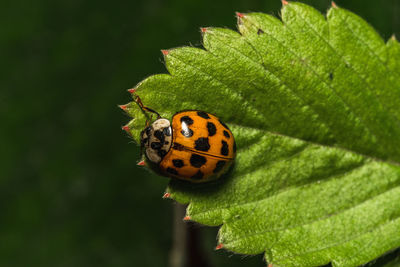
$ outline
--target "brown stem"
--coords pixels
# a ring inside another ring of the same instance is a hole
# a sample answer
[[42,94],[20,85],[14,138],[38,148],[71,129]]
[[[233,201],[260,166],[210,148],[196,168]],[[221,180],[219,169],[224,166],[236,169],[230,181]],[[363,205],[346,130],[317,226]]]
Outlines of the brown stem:
[[178,203],[173,204],[173,242],[171,252],[170,250],[169,265],[171,267],[184,267],[186,260],[186,252],[187,228],[182,219],[185,215],[185,206]]
[[173,245],[170,254],[170,258],[169,267],[211,267],[211,265],[205,256],[204,252],[202,249],[201,230],[200,226],[195,224],[191,222],[184,222],[183,219],[186,213],[185,206],[177,203],[173,206]]

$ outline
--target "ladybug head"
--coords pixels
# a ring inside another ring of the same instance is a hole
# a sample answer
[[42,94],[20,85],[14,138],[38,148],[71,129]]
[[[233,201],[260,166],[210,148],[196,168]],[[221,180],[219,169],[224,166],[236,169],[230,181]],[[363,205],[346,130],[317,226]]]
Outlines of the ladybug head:
[[171,125],[169,120],[163,118],[159,118],[141,132],[141,146],[147,159],[151,162],[156,164],[160,163],[164,156],[167,154],[171,147],[172,141],[172,130]]

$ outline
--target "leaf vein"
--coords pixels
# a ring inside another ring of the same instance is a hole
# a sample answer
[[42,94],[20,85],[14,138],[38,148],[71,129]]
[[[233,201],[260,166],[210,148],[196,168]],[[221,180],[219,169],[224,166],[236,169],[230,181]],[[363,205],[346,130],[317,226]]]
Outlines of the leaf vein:
[[[322,84],[323,84],[333,92],[355,117],[355,118],[359,120],[360,123],[364,125],[365,129],[373,136],[374,136],[376,140],[381,140],[381,138],[378,139],[377,135],[371,129],[365,122],[361,117],[360,115],[356,113],[350,105],[338,94],[334,88],[330,85],[316,72],[312,66],[311,66],[306,62],[304,62],[304,66],[306,66],[314,75],[320,82]],[[265,29],[264,33],[267,34],[278,43],[288,51],[299,60],[303,59],[283,43],[281,41],[276,38],[266,30]],[[254,25],[254,23],[250,22],[252,24],[256,27],[260,28],[259,25]]]
[[[248,237],[260,235],[271,232],[276,232],[288,230],[298,228],[307,225],[326,220],[334,216],[337,216],[346,212],[356,209],[360,206],[366,202],[371,201],[372,201],[382,195],[395,189],[400,188],[400,185],[397,185],[396,187],[390,188],[379,193],[371,198],[368,198],[356,204],[332,214],[318,218],[318,219],[310,221],[306,223],[294,225],[289,227],[282,228],[278,228],[266,230],[265,231],[255,232],[251,234],[244,235],[236,239],[231,241],[232,243]],[[356,170],[357,168],[353,169]],[[273,247],[272,245],[271,248]]]
[[[324,36],[319,33],[315,29],[299,12],[298,14],[299,18],[303,20],[319,39],[323,41],[336,55],[339,60],[343,63],[347,65],[352,72],[355,73],[358,78],[364,83],[371,93],[373,93],[373,89],[371,86],[364,77],[362,77],[360,73],[349,63],[344,59],[343,55],[340,54]],[[377,102],[384,107],[386,106],[386,111],[390,114],[392,115],[393,119],[399,123],[399,119],[397,117],[393,117],[393,116],[387,109],[388,107],[375,95],[377,94],[373,94]],[[348,26],[347,23],[344,23],[345,27],[346,27],[351,31],[352,35],[356,37],[359,42],[360,42],[371,50],[371,48],[365,43],[360,40]],[[379,60],[378,56],[375,54],[373,55]],[[385,64],[386,68],[388,67]],[[383,64],[381,61],[379,62]],[[287,28],[290,29],[290,27]]]
[[[249,205],[258,203],[264,201],[273,197],[279,194],[294,190],[301,188],[304,188],[311,185],[315,181],[310,181],[312,182],[308,182],[291,187],[281,188],[281,191],[277,192],[277,194],[273,195],[269,195],[253,201],[242,203],[236,203],[233,205],[223,206],[196,213],[196,216],[216,211],[222,209],[229,209],[241,206]],[[327,176],[321,176],[317,178],[314,178],[314,180],[323,180],[323,182],[326,182],[333,178],[343,176],[360,168],[367,165],[364,164],[364,162],[360,162],[359,165],[355,164],[356,165],[351,165],[349,169],[345,169],[340,172],[336,173],[331,173]],[[271,165],[269,166],[274,166],[272,165],[278,163],[281,161],[276,161]],[[270,232],[275,230],[268,230],[270,231],[264,231],[266,232]],[[226,221],[222,223],[226,223],[229,221]]]
[[229,91],[230,94],[234,94],[236,97],[240,98],[243,102],[247,104],[245,106],[250,108],[252,112],[253,112],[259,116],[265,118],[265,115],[261,113],[257,110],[253,108],[248,100],[243,97],[239,94],[238,95],[235,91],[231,90],[231,88],[228,84],[223,81],[219,79],[215,76],[211,74],[206,72],[200,68],[199,68],[193,64],[186,62],[180,58],[178,57],[173,57],[176,59],[180,61],[193,69],[197,70],[197,72],[203,74],[203,75],[212,79],[216,81],[220,84],[224,86],[227,91]]
[[[291,87],[285,82],[275,73],[271,70],[267,69],[264,63],[263,62],[261,63],[255,60],[249,56],[243,53],[238,49],[230,45],[226,42],[219,38],[220,41],[225,45],[240,54],[244,58],[248,60],[252,65],[258,66],[262,68],[266,74],[269,74],[273,76],[278,82],[280,84],[289,90],[292,94],[292,96],[299,100],[302,104],[304,106],[308,106],[313,112],[317,117],[321,124],[331,132],[331,130],[329,126],[323,121],[320,115],[311,105],[307,105],[306,101],[300,95],[296,93],[294,89]],[[244,37],[244,41],[259,55],[261,61],[263,61],[262,58],[256,48],[245,38]],[[265,88],[261,88],[259,89],[263,89]],[[212,54],[211,51],[210,54]]]
[[[398,162],[390,160],[386,160],[378,158],[365,154],[361,153],[357,151],[353,151],[346,148],[340,146],[328,145],[315,142],[298,138],[297,137],[289,136],[284,134],[271,131],[256,127],[243,125],[249,128],[251,128],[255,130],[263,131],[270,134],[280,136],[287,138],[298,140],[304,142],[315,145],[316,146],[324,147],[332,149],[340,149],[347,152],[356,154],[371,160],[389,164],[391,165],[400,166],[400,162]],[[240,124],[230,123],[231,124],[240,126]]]
[[[365,235],[379,230],[385,226],[386,226],[392,223],[400,222],[400,214],[392,219],[387,220],[386,222],[382,223],[379,224],[378,228],[375,226],[371,226],[371,229],[368,230],[359,234],[353,236],[349,238],[344,239],[343,241],[336,242],[332,244],[325,246],[324,247],[312,250],[309,250],[305,252],[300,254],[296,254],[286,257],[281,258],[278,260],[282,260],[290,258],[294,258],[294,257],[313,253],[321,251],[340,245],[347,243]],[[400,238],[398,239],[395,240],[400,240]]]

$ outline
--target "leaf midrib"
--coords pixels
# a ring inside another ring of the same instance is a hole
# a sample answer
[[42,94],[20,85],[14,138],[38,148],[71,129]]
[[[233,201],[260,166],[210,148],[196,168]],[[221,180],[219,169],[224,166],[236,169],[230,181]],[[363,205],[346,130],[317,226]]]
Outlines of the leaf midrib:
[[[297,140],[313,145],[318,146],[325,147],[331,149],[339,149],[349,153],[352,153],[377,162],[381,162],[389,165],[393,165],[397,167],[400,167],[400,162],[395,161],[391,160],[387,160],[372,156],[363,153],[339,146],[333,145],[323,144],[319,143],[309,140],[302,139],[300,138],[287,135],[256,127],[242,125],[243,126],[252,129],[264,132],[269,134]],[[242,126],[237,124],[233,123],[229,123],[231,125],[235,125],[236,127],[240,127]]]
[[305,144],[294,151],[294,153],[290,155],[285,155],[275,160],[271,161],[263,162],[264,163],[257,166],[254,166],[254,168],[251,168],[247,171],[241,173],[240,171],[237,175],[244,176],[256,171],[262,168],[264,168],[268,166],[271,166],[275,164],[284,162],[292,159],[298,155],[299,155],[305,150],[309,147],[309,144]]
[[[236,203],[233,205],[226,205],[217,207],[212,209],[208,209],[207,211],[198,212],[197,211],[196,216],[204,214],[211,212],[214,212],[223,209],[228,209],[237,207],[241,206],[250,205],[259,202],[264,201],[272,197],[272,195],[268,195],[268,196],[255,200],[242,203]],[[326,182],[335,177],[340,177],[345,175],[356,170],[365,166],[365,160],[358,165],[351,166],[352,168],[348,170],[342,171],[344,172],[335,173],[325,177],[322,182]],[[306,187],[309,186],[315,182],[310,182],[312,183],[305,183],[297,186],[291,187],[282,188],[282,190],[275,193],[279,194],[284,193],[293,190]],[[280,160],[279,161],[275,161],[271,164],[273,164],[280,162],[285,160]],[[280,228],[276,228],[276,229],[268,231],[264,231],[267,232],[273,231],[275,230],[279,230]],[[230,221],[226,221],[223,223],[227,223]],[[331,216],[336,214],[332,214],[328,216]],[[286,228],[281,228],[283,229],[288,229]],[[305,225],[308,223],[304,224]]]
[[[325,147],[329,149],[340,149],[346,152],[355,154],[364,157],[364,160],[360,164],[357,168],[362,167],[368,162],[380,162],[384,164],[393,165],[400,168],[400,163],[395,162],[391,162],[383,160],[359,153],[343,148],[335,146],[331,146],[317,143],[310,141],[303,140],[295,137],[292,137],[258,128],[245,126],[252,129],[265,132],[272,135],[281,136],[281,137],[294,139],[313,145],[318,146]],[[196,213],[196,215],[203,214],[210,212],[214,212],[222,209],[226,209],[234,207],[248,204],[253,202],[257,202],[267,199],[263,198],[250,202],[242,203],[238,203],[234,205],[225,206],[220,206],[215,208],[200,212]],[[340,176],[344,175],[347,171],[344,173],[338,173],[333,176]],[[299,188],[299,187],[308,185],[309,183],[302,185],[294,188]],[[239,125],[231,123],[231,125],[236,125],[234,126],[239,127]],[[276,164],[276,161],[272,162]],[[395,188],[399,186],[393,187]],[[239,174],[242,175],[244,174]]]

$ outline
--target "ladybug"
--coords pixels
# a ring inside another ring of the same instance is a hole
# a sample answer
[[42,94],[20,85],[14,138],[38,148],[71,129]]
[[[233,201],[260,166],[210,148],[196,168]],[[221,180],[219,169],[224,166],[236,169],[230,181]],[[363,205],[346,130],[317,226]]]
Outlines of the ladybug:
[[155,111],[143,105],[139,97],[136,95],[136,101],[143,111],[151,112],[157,115],[157,119],[150,124],[147,121],[145,129],[141,132],[140,139],[141,146],[147,165],[156,172],[161,175],[197,183],[207,182],[218,178],[227,171],[235,159],[236,151],[236,144],[232,133],[225,123],[224,123],[214,115],[204,111],[196,110],[186,110],[175,113],[171,120],[162,117]]

